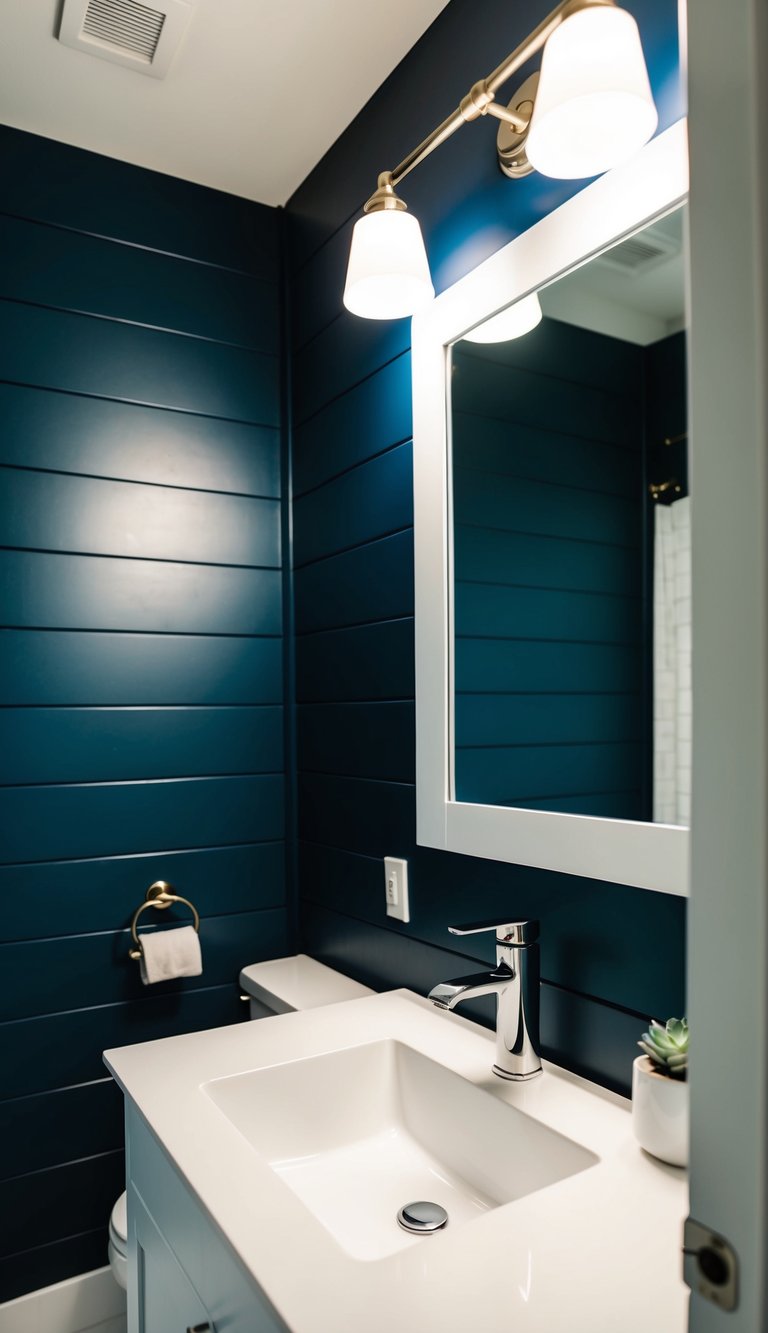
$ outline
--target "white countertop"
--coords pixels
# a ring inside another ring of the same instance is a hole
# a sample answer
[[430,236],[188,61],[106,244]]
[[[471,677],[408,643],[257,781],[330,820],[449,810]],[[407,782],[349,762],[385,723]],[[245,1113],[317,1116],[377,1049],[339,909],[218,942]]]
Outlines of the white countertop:
[[[660,1164],[643,1153],[632,1136],[629,1102],[548,1064],[542,1077],[519,1085],[493,1076],[494,1036],[456,1014],[438,1013],[427,1000],[402,990],[308,1011],[107,1051],[104,1060],[126,1095],[132,1099],[203,1206],[294,1333],[686,1333],[688,1300],[681,1274],[682,1223],[688,1209],[685,1172]],[[594,1167],[485,1213],[468,1227],[445,1231],[380,1260],[358,1260],[341,1247],[200,1088],[211,1080],[388,1038],[399,1040],[594,1152],[600,1160]]]

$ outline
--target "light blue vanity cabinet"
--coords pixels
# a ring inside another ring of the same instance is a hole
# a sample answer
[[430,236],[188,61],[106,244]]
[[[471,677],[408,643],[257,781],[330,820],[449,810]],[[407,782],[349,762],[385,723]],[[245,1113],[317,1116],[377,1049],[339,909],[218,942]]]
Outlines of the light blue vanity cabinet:
[[237,1259],[130,1100],[126,1098],[126,1126],[128,1194],[128,1252],[129,1264],[128,1333],[185,1333],[191,1329],[225,1333],[287,1333],[286,1327],[269,1305],[263,1293]]

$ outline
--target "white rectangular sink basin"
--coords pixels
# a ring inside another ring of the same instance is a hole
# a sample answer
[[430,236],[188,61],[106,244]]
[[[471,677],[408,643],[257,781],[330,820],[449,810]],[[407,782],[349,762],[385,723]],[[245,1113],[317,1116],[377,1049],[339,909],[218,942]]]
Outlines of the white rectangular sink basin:
[[[599,1160],[592,1152],[506,1103],[400,1041],[387,1039],[210,1081],[201,1088],[249,1144],[348,1254],[357,1260],[376,1260],[416,1244],[435,1246],[443,1236],[497,1208],[589,1168]],[[397,1225],[400,1207],[421,1200],[440,1204],[449,1215],[445,1232],[416,1236]]]

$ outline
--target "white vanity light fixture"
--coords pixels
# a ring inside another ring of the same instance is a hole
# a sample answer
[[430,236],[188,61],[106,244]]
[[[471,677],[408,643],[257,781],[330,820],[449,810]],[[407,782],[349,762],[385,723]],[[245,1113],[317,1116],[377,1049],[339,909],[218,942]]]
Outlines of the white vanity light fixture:
[[658,121],[636,21],[628,12],[611,5],[580,10],[567,19],[549,39],[543,53],[541,73],[527,137],[526,157],[535,170],[549,177],[582,179],[600,174],[633,156],[654,134]]
[[366,204],[363,218],[357,221],[354,228],[343,300],[345,307],[355,314],[367,318],[391,319],[409,316],[426,307],[435,296],[420,224],[394,192],[389,173],[382,173],[375,193]]
[[542,318],[542,310],[537,293],[531,293],[482,323],[463,336],[465,341],[482,344],[489,344],[511,341],[528,333],[539,324]]
[[[402,179],[466,123],[490,114],[501,122],[496,145],[501,170],[512,179],[537,171],[564,178],[579,178],[602,173],[635,154],[652,136],[658,121],[635,19],[612,0],[560,0],[559,4],[488,77],[475,83],[456,109],[393,170],[380,174],[377,190],[365,205],[365,216],[355,225],[343,302],[350,311],[367,318],[388,319],[411,315],[423,309],[434,295],[420,227],[395,191]],[[498,90],[542,47],[544,51],[542,72],[530,75],[506,107],[495,100]]]

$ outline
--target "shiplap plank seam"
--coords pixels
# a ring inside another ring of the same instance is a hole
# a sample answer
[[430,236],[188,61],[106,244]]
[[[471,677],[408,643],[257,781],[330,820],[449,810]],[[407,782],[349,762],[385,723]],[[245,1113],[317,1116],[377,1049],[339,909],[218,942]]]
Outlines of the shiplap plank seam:
[[149,852],[106,854],[97,854],[91,857],[56,858],[44,861],[15,862],[14,866],[32,868],[37,865],[75,864],[99,861],[130,861],[176,854],[193,854],[201,850],[209,851],[226,850],[233,847],[259,847],[272,845],[279,846],[284,842],[284,838],[271,838],[238,843],[213,844],[201,849],[197,847],[171,847]]
[[35,381],[0,377],[0,384],[43,392],[52,392],[65,394],[69,396],[169,412],[214,421],[228,422],[236,425],[253,426],[272,431],[279,431],[279,426],[272,421],[225,415],[171,404],[102,393],[90,392],[80,389],[70,389],[48,384],[42,384]]
[[319,414],[333,403],[344,397],[377,374],[387,366],[392,364],[403,356],[410,355],[410,346],[405,348],[392,357],[386,358],[375,366],[372,370],[338,392],[323,401],[309,413],[296,421],[296,427],[303,428]]
[[298,501],[316,493],[335,482],[374,461],[380,459],[398,448],[412,443],[412,432],[402,437],[334,473],[316,484],[294,493],[294,500]]
[[353,622],[348,624],[336,625],[309,630],[297,630],[296,637],[302,639],[308,639],[314,636],[340,633],[354,632],[355,630],[406,622],[415,620],[412,614],[405,614],[401,616],[393,616],[367,621]]
[[[207,560],[192,560],[188,558],[137,555],[102,551],[76,550],[37,546],[28,546],[0,543],[0,551],[89,559],[130,561],[134,563],[168,565],[179,565],[195,568],[199,567],[206,568],[231,569],[242,571],[278,571],[282,568],[281,564],[237,564],[230,562]],[[156,631],[148,630],[136,632],[154,633],[164,633],[169,631]],[[118,632],[111,629],[97,632]],[[42,629],[42,626],[34,626],[35,629]],[[9,624],[2,628],[13,628]]]
[[79,236],[105,243],[117,245],[180,262],[187,263],[239,276],[271,286],[275,285],[273,279],[242,269],[207,260],[178,251],[164,249],[137,242],[111,234],[101,233],[15,212],[0,209],[0,215],[21,222]]
[[[148,995],[136,999],[112,1001],[102,1004],[80,1006],[72,1009],[57,1010],[50,1013],[0,1021],[0,1029],[13,1027],[19,1024],[30,1024],[50,1021],[51,1018],[63,1018],[73,1015],[101,1011],[122,1009],[127,1005],[141,1005],[155,1002],[156,996]],[[191,986],[178,994],[182,996],[194,994],[196,997],[217,991],[232,991],[231,983],[216,983],[212,985]],[[42,1095],[55,1089],[46,1089],[40,1094]],[[54,1090],[61,1090],[61,1087],[71,1085],[62,1085]],[[79,1083],[71,1086],[81,1086]]]
[[[236,639],[254,639],[281,640],[284,636],[278,632],[264,634],[227,631],[180,630],[127,629],[115,627],[106,627],[49,626],[41,624],[27,625],[18,625],[4,622],[2,628],[16,632],[45,633],[116,634],[146,636],[192,637]],[[68,554],[64,552],[53,552],[57,555]],[[99,554],[98,559],[106,558]],[[119,560],[125,557],[112,557]]]
[[150,486],[156,489],[187,492],[195,494],[222,496],[240,499],[255,499],[277,504],[281,504],[281,496],[261,493],[215,489],[210,487],[194,486],[116,476],[104,473],[96,473],[72,469],[26,465],[15,463],[0,462],[0,468],[9,471],[60,476],[110,482],[121,485],[132,485]]
[[294,570],[298,572],[338,556],[348,554],[400,534],[413,531],[413,524],[411,523],[379,534],[375,537],[340,548],[334,550],[325,554],[313,557],[299,564],[294,564]]
[[280,359],[279,353],[265,350],[255,345],[211,336],[159,324],[136,320],[121,316],[107,314],[69,305],[53,304],[0,294],[0,300],[6,303],[50,312],[56,314],[67,314],[164,334],[169,336],[183,338],[252,353],[256,355],[271,358],[277,363]]
[[122,1155],[124,1149],[120,1148],[108,1149],[102,1152],[70,1159],[66,1161],[20,1173],[13,1176],[7,1176],[0,1182],[0,1186],[26,1178],[41,1176],[67,1167],[76,1166],[86,1162],[95,1162],[101,1159]]

